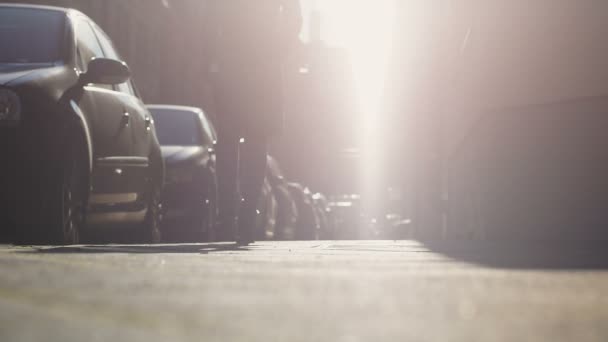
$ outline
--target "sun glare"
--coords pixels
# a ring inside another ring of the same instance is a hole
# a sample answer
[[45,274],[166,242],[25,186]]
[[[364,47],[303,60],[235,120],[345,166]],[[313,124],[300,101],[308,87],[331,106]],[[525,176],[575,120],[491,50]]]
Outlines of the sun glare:
[[395,5],[394,0],[320,0],[312,3],[312,8],[320,11],[323,17],[322,36],[326,43],[344,47],[349,51],[355,75],[359,113],[356,113],[358,121],[360,142],[358,147],[361,152],[362,190],[365,194],[381,187],[382,155],[383,148],[381,139],[384,133],[385,113],[383,94],[392,48],[393,30]]

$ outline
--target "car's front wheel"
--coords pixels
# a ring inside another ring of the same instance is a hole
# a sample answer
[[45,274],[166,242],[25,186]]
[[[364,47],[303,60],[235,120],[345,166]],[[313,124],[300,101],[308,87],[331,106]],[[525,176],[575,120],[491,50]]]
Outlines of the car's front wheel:
[[156,186],[150,195],[145,220],[140,225],[137,230],[137,243],[153,244],[160,243],[162,239],[161,228],[162,215],[161,194],[161,190]]
[[32,214],[37,216],[35,223],[19,224],[16,233],[16,243],[24,245],[40,244],[45,245],[68,245],[80,243],[80,232],[85,229],[88,185],[87,178],[86,155],[81,152],[83,144],[72,142],[66,146],[67,150],[64,155],[60,167],[46,176],[47,180],[45,189],[37,200],[40,205],[35,205]]
[[82,182],[85,173],[82,169],[82,161],[77,157],[67,162],[66,169],[63,173],[63,179],[60,192],[61,192],[61,217],[58,218],[58,225],[53,233],[55,236],[55,240],[59,241],[63,244],[75,244],[79,243],[79,234],[85,227],[86,195],[85,197],[86,183]]
[[205,193],[202,213],[204,213],[201,221],[201,225],[203,236],[203,240],[209,242],[215,239],[218,211],[218,193],[216,176],[214,171],[210,171],[206,181],[207,187]]

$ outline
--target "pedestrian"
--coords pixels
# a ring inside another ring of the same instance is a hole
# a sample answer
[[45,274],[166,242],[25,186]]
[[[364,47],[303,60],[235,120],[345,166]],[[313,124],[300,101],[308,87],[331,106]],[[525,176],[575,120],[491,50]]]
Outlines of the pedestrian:
[[236,239],[241,245],[253,242],[253,229],[256,219],[257,203],[261,193],[266,171],[269,138],[280,133],[283,127],[283,99],[282,70],[288,54],[297,44],[302,22],[299,0],[208,0],[206,4],[205,27],[207,59],[212,78],[218,135],[217,156],[217,169],[219,192],[219,222],[217,236],[221,241]]

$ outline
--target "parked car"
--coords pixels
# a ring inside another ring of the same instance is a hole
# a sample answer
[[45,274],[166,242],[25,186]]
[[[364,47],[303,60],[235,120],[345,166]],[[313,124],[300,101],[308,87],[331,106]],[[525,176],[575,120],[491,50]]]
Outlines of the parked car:
[[150,113],[142,103],[131,78],[129,67],[121,59],[108,36],[89,18],[76,10],[28,5],[0,4],[0,137],[0,152],[3,158],[0,173],[0,198],[1,215],[13,223],[18,243],[65,244],[79,243],[81,236],[105,227],[119,225],[125,229],[136,228],[130,232],[141,242],[160,242],[160,218],[159,207],[164,174],[164,166]]
[[167,223],[164,227],[163,232],[168,235],[180,232],[171,232],[167,231],[170,224],[172,230],[185,228],[195,233],[190,239],[207,240],[213,231],[217,215],[217,186],[214,147],[216,139],[216,133],[212,123],[209,118],[200,108],[179,106],[159,105],[149,105],[148,107],[154,118],[164,160],[166,167],[166,183],[162,198],[164,218]]

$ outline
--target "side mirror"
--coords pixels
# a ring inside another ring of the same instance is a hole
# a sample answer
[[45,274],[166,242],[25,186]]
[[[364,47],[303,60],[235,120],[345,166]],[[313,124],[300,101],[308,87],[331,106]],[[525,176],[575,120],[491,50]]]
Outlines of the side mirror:
[[130,69],[125,62],[115,60],[106,58],[94,58],[88,63],[87,72],[81,75],[81,84],[87,84],[92,83],[99,84],[114,85],[124,83],[130,79],[131,75]]

